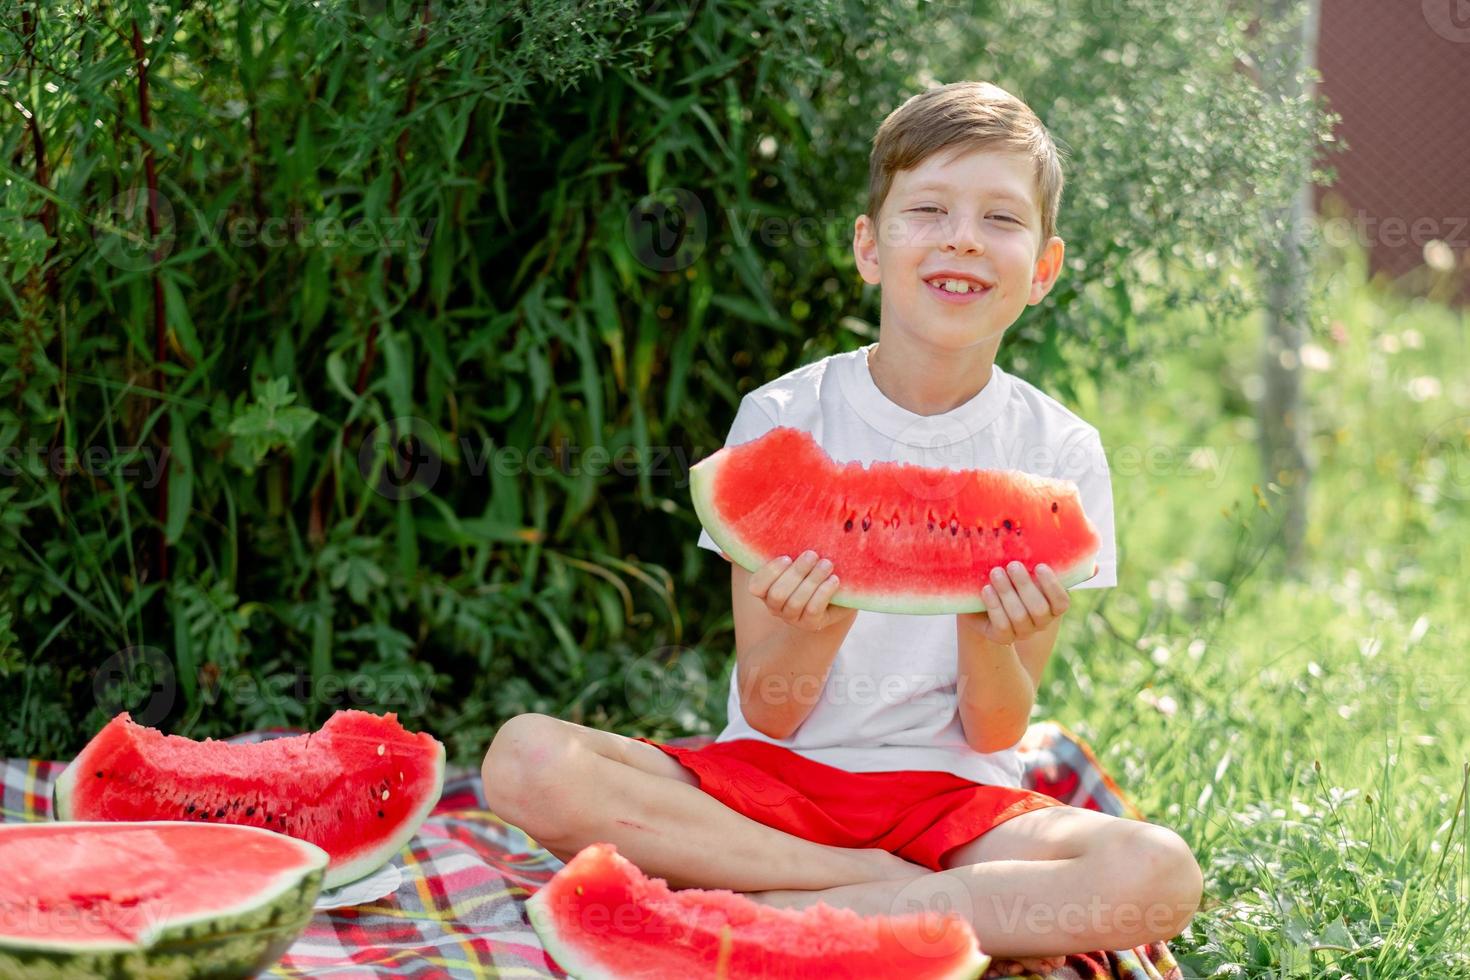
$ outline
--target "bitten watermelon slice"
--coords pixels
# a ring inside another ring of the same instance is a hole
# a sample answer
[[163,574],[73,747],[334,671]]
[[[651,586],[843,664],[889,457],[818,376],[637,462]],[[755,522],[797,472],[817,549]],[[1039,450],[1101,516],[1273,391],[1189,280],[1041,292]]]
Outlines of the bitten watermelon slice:
[[992,568],[1019,560],[1033,576],[1037,564],[1047,564],[1067,588],[1096,575],[1099,537],[1083,511],[1075,483],[1009,470],[957,470],[892,462],[836,464],[806,431],[779,426],[754,440],[719,450],[690,468],[693,507],[710,536],[735,563],[752,572],[779,555],[797,556],[808,548],[831,560],[840,585],[830,602],[839,606],[892,613],[933,614],[983,611],[981,592]]
[[54,789],[57,819],[112,821],[182,820],[256,826],[306,840],[324,849],[332,859],[323,886],[330,889],[368,875],[389,861],[415,833],[441,796],[445,761],[444,746],[427,733],[409,734],[391,714],[380,716],[357,710],[336,711],[318,732],[252,744],[236,744],[208,739],[199,742],[136,725],[124,711],[105,726],[61,774]]
[[309,923],[329,856],[313,844],[254,828],[181,822],[4,824],[0,830],[0,975],[6,978],[246,978],[276,961]]
[[970,924],[958,914],[926,911],[899,916],[863,917],[852,911],[819,904],[802,910],[768,908],[730,890],[684,889],[672,892],[663,879],[646,877],[610,843],[593,843],[582,850],[527,901],[529,920],[558,965],[578,980],[662,980],[783,978],[789,980],[820,976],[824,980],[967,980],[981,975],[991,958],[981,952]]

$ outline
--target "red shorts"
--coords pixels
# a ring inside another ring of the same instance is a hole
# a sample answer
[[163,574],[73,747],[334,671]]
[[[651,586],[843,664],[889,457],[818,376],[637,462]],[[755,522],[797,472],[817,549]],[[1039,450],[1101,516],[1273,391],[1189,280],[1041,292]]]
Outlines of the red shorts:
[[640,737],[641,741],[661,749],[697,776],[700,789],[725,805],[761,823],[814,842],[853,848],[880,848],[935,871],[945,870],[941,860],[953,849],[971,841],[1014,816],[1042,808],[1068,805],[1051,797],[1028,789],[979,784],[948,772],[911,770],[854,773],[808,759],[786,748],[754,739],[735,739],[694,749],[665,745]]

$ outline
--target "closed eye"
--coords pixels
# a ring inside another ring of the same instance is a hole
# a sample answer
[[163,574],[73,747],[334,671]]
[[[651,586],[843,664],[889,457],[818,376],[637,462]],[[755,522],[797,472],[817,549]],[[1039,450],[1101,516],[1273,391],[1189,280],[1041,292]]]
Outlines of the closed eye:
[[[997,215],[996,217],[1009,222],[1019,224],[1024,224],[1017,219],[1006,215]],[[911,210],[922,211],[939,211],[940,209],[934,206],[923,206]]]

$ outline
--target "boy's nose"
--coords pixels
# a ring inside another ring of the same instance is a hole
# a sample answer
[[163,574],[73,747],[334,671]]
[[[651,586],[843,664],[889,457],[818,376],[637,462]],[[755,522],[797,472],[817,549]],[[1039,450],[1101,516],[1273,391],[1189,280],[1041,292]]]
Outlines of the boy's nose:
[[941,250],[977,253],[983,251],[983,242],[981,236],[977,234],[975,224],[967,219],[956,219],[946,224],[941,241]]

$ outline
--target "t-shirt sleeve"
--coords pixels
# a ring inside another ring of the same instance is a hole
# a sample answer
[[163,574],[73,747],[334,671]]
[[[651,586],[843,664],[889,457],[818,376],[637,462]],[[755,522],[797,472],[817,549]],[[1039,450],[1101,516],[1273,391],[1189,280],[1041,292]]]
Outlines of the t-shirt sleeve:
[[[726,447],[742,444],[757,438],[778,425],[754,399],[747,395],[742,397],[725,442]],[[714,541],[707,531],[701,528],[698,540],[698,546],[717,552],[729,562],[729,556],[724,553]]]
[[1100,539],[1096,561],[1099,571],[1091,578],[1070,588],[1075,589],[1089,589],[1113,587],[1117,585],[1117,564],[1113,501],[1109,466],[1098,433],[1093,429],[1083,435],[1070,440],[1062,452],[1056,477],[1071,480],[1077,484],[1084,513],[1094,526]]

